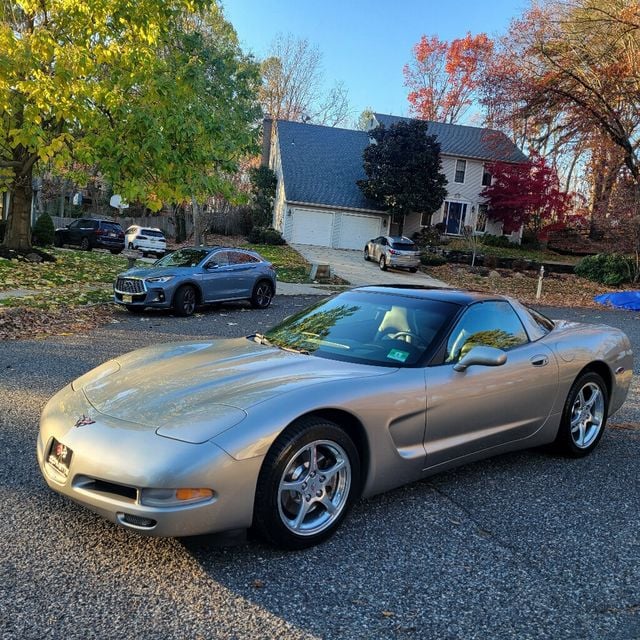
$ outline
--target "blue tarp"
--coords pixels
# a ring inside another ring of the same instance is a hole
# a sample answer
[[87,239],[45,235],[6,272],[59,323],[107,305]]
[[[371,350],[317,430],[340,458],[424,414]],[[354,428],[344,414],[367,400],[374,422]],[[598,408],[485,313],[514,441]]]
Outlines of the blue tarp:
[[640,291],[625,291],[621,292],[618,292],[603,294],[594,297],[594,300],[600,304],[607,305],[617,308],[640,311]]

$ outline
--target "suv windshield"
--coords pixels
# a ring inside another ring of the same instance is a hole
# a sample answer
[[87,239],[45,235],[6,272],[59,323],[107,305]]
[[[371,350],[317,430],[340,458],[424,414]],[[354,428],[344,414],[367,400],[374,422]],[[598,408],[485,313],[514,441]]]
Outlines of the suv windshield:
[[181,249],[167,255],[155,263],[156,266],[167,267],[196,267],[209,253],[209,251],[202,249],[191,248],[189,249]]
[[393,294],[351,291],[337,296],[289,318],[269,331],[264,337],[273,345],[325,358],[376,365],[400,367],[416,364],[435,342],[436,338],[459,307],[454,304]]

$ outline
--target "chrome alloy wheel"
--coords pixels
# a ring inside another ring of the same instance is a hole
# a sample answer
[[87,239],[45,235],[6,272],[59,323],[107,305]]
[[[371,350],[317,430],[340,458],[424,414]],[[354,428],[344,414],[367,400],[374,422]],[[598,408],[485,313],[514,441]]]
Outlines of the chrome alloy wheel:
[[570,431],[572,440],[577,447],[583,449],[588,448],[598,436],[603,424],[605,407],[605,400],[601,389],[595,382],[588,382],[579,391],[572,406]]
[[284,525],[292,532],[300,536],[309,536],[317,534],[330,527],[339,517],[347,502],[351,485],[352,473],[350,462],[345,450],[335,442],[327,440],[316,440],[299,449],[292,457],[281,478],[278,491],[278,508],[280,517]]

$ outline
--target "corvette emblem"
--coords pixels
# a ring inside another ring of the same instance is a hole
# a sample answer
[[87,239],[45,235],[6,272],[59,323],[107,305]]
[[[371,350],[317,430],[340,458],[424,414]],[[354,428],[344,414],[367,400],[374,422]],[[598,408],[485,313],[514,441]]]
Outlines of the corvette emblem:
[[75,423],[74,427],[79,427],[88,425],[93,424],[96,422],[83,414]]

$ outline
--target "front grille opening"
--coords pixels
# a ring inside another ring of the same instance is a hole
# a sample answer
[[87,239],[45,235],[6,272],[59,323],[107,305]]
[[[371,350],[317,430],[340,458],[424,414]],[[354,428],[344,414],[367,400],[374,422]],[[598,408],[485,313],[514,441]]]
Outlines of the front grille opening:
[[73,484],[77,488],[86,491],[112,497],[123,498],[130,502],[135,503],[137,499],[137,489],[132,487],[127,486],[91,478],[84,476],[78,476]]
[[142,280],[138,279],[123,278],[119,277],[116,282],[116,289],[120,292],[130,294],[136,294],[144,292],[144,285]]
[[121,518],[122,522],[136,527],[145,528],[151,528],[156,527],[157,521],[153,519],[125,513],[121,513]]

